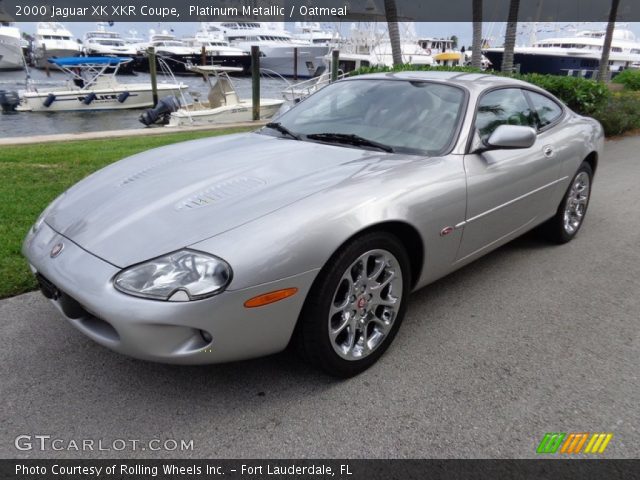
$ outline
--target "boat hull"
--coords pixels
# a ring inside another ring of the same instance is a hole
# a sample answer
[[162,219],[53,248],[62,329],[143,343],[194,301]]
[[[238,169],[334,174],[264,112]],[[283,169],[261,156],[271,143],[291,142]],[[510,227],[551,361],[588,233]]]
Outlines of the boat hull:
[[[153,106],[153,96],[149,86],[141,84],[122,85],[118,88],[98,89],[90,91],[74,90],[68,90],[32,92],[25,92],[21,99],[21,104],[18,108],[19,111],[46,112],[79,111],[114,110],[147,108]],[[187,85],[165,84],[158,84],[158,98],[171,95],[179,96],[181,91],[187,90]],[[85,98],[92,93],[96,93],[96,97],[90,104],[84,104]],[[47,100],[50,94],[56,95],[54,100],[46,107]],[[125,91],[129,93],[123,101],[118,100]]]
[[[248,55],[207,55],[206,60],[206,65],[216,65],[226,67],[243,68],[242,74],[250,74],[251,64],[251,57]],[[170,55],[159,53],[174,74],[193,74],[187,68],[187,64],[196,65],[202,65],[202,55]],[[150,72],[148,56],[139,56],[132,63],[132,68],[137,71],[142,72]],[[158,61],[156,61],[158,71],[162,71]]]
[[[214,125],[239,122],[248,122],[253,120],[252,102],[248,101],[243,101],[234,105],[218,107],[213,109],[204,109],[200,110],[182,109],[176,112],[172,113],[167,127]],[[269,99],[261,99],[260,108],[260,116],[263,121],[272,117],[277,113],[285,100]]]
[[[559,75],[582,76],[586,78],[592,77],[594,72],[599,68],[599,59],[584,57],[575,57],[567,55],[552,55],[533,53],[520,53],[516,52],[514,55],[514,65],[519,65],[519,71],[524,74],[533,73]],[[483,54],[491,61],[493,70],[500,71],[502,67],[503,51],[488,51]]]
[[19,70],[23,68],[22,49],[19,39],[5,35],[0,35],[0,70]]
[[[292,45],[284,47],[266,47],[260,51],[265,55],[260,58],[260,65],[261,69],[267,69],[286,77],[295,77],[308,78],[316,76],[320,73],[320,69],[324,67],[324,57],[328,54],[329,48],[325,46]],[[297,73],[296,70],[294,60],[294,48],[297,48]]]

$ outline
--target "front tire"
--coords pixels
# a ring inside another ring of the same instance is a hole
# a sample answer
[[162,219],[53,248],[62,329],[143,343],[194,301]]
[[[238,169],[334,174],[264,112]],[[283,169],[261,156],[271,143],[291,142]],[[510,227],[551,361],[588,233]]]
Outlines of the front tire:
[[379,359],[392,342],[403,319],[411,286],[409,260],[404,246],[394,235],[384,232],[373,232],[357,238],[345,245],[332,257],[320,273],[306,300],[298,327],[298,346],[306,358],[313,364],[331,375],[344,378],[354,376],[368,368]]
[[569,242],[576,236],[582,225],[587,211],[591,194],[591,189],[593,178],[593,171],[589,163],[583,162],[574,176],[556,213],[557,214],[544,224],[544,231],[547,237],[552,241],[556,243],[563,244]]

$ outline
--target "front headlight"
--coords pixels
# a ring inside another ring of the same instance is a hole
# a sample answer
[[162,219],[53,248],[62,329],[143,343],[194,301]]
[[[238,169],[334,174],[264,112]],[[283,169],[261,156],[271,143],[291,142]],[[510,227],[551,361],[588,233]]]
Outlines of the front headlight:
[[130,295],[158,300],[181,301],[199,300],[221,292],[229,284],[232,274],[230,266],[223,260],[211,255],[191,250],[185,249],[128,268],[120,272],[114,279],[114,285],[120,291]]

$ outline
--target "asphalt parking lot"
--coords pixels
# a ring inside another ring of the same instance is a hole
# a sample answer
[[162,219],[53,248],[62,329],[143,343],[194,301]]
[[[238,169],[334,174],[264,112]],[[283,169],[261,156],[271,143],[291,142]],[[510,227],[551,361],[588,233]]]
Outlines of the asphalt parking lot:
[[[605,457],[640,457],[640,136],[608,142],[596,179],[589,214],[577,240],[565,246],[550,246],[531,233],[469,266],[414,294],[404,323],[392,347],[376,366],[354,379],[340,382],[316,372],[287,353],[253,361],[216,366],[186,367],[151,364],[126,358],[95,344],[67,324],[38,292],[0,301],[0,399],[0,458],[214,457],[365,458],[535,457],[536,447],[546,432],[613,432]],[[101,439],[109,446],[114,439],[193,439],[193,451],[60,451],[16,450],[13,440],[19,435],[42,435],[65,440]]]

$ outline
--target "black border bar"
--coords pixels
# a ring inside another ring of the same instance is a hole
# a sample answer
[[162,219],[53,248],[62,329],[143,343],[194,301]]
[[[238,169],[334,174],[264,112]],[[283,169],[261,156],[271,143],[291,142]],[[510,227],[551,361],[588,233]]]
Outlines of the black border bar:
[[[324,22],[385,21],[385,0],[187,0],[180,2],[168,0],[0,0],[0,20],[29,22],[42,21],[87,22],[105,21],[132,22],[266,21],[319,21]],[[546,22],[607,21],[611,0],[520,0],[519,22]],[[451,22],[456,21],[461,22],[472,21],[472,0],[395,0],[397,13],[400,21]],[[483,0],[483,21],[488,22],[501,22],[506,21],[510,0]],[[640,21],[640,0],[621,0],[617,18],[622,22]]]
[[[51,460],[0,460],[0,477],[4,480],[80,480],[99,479],[122,480],[193,480],[219,478],[227,480],[290,479],[356,480],[395,479],[407,480],[412,479],[429,480],[452,479],[495,480],[510,479],[563,480],[568,479],[595,480],[640,479],[640,460],[620,460],[580,459],[576,457],[571,459],[493,460],[274,460],[220,460],[210,459],[184,460],[118,460]],[[77,471],[77,474],[59,474],[63,471]],[[34,473],[25,473],[28,468]],[[108,473],[113,468],[115,473]]]

